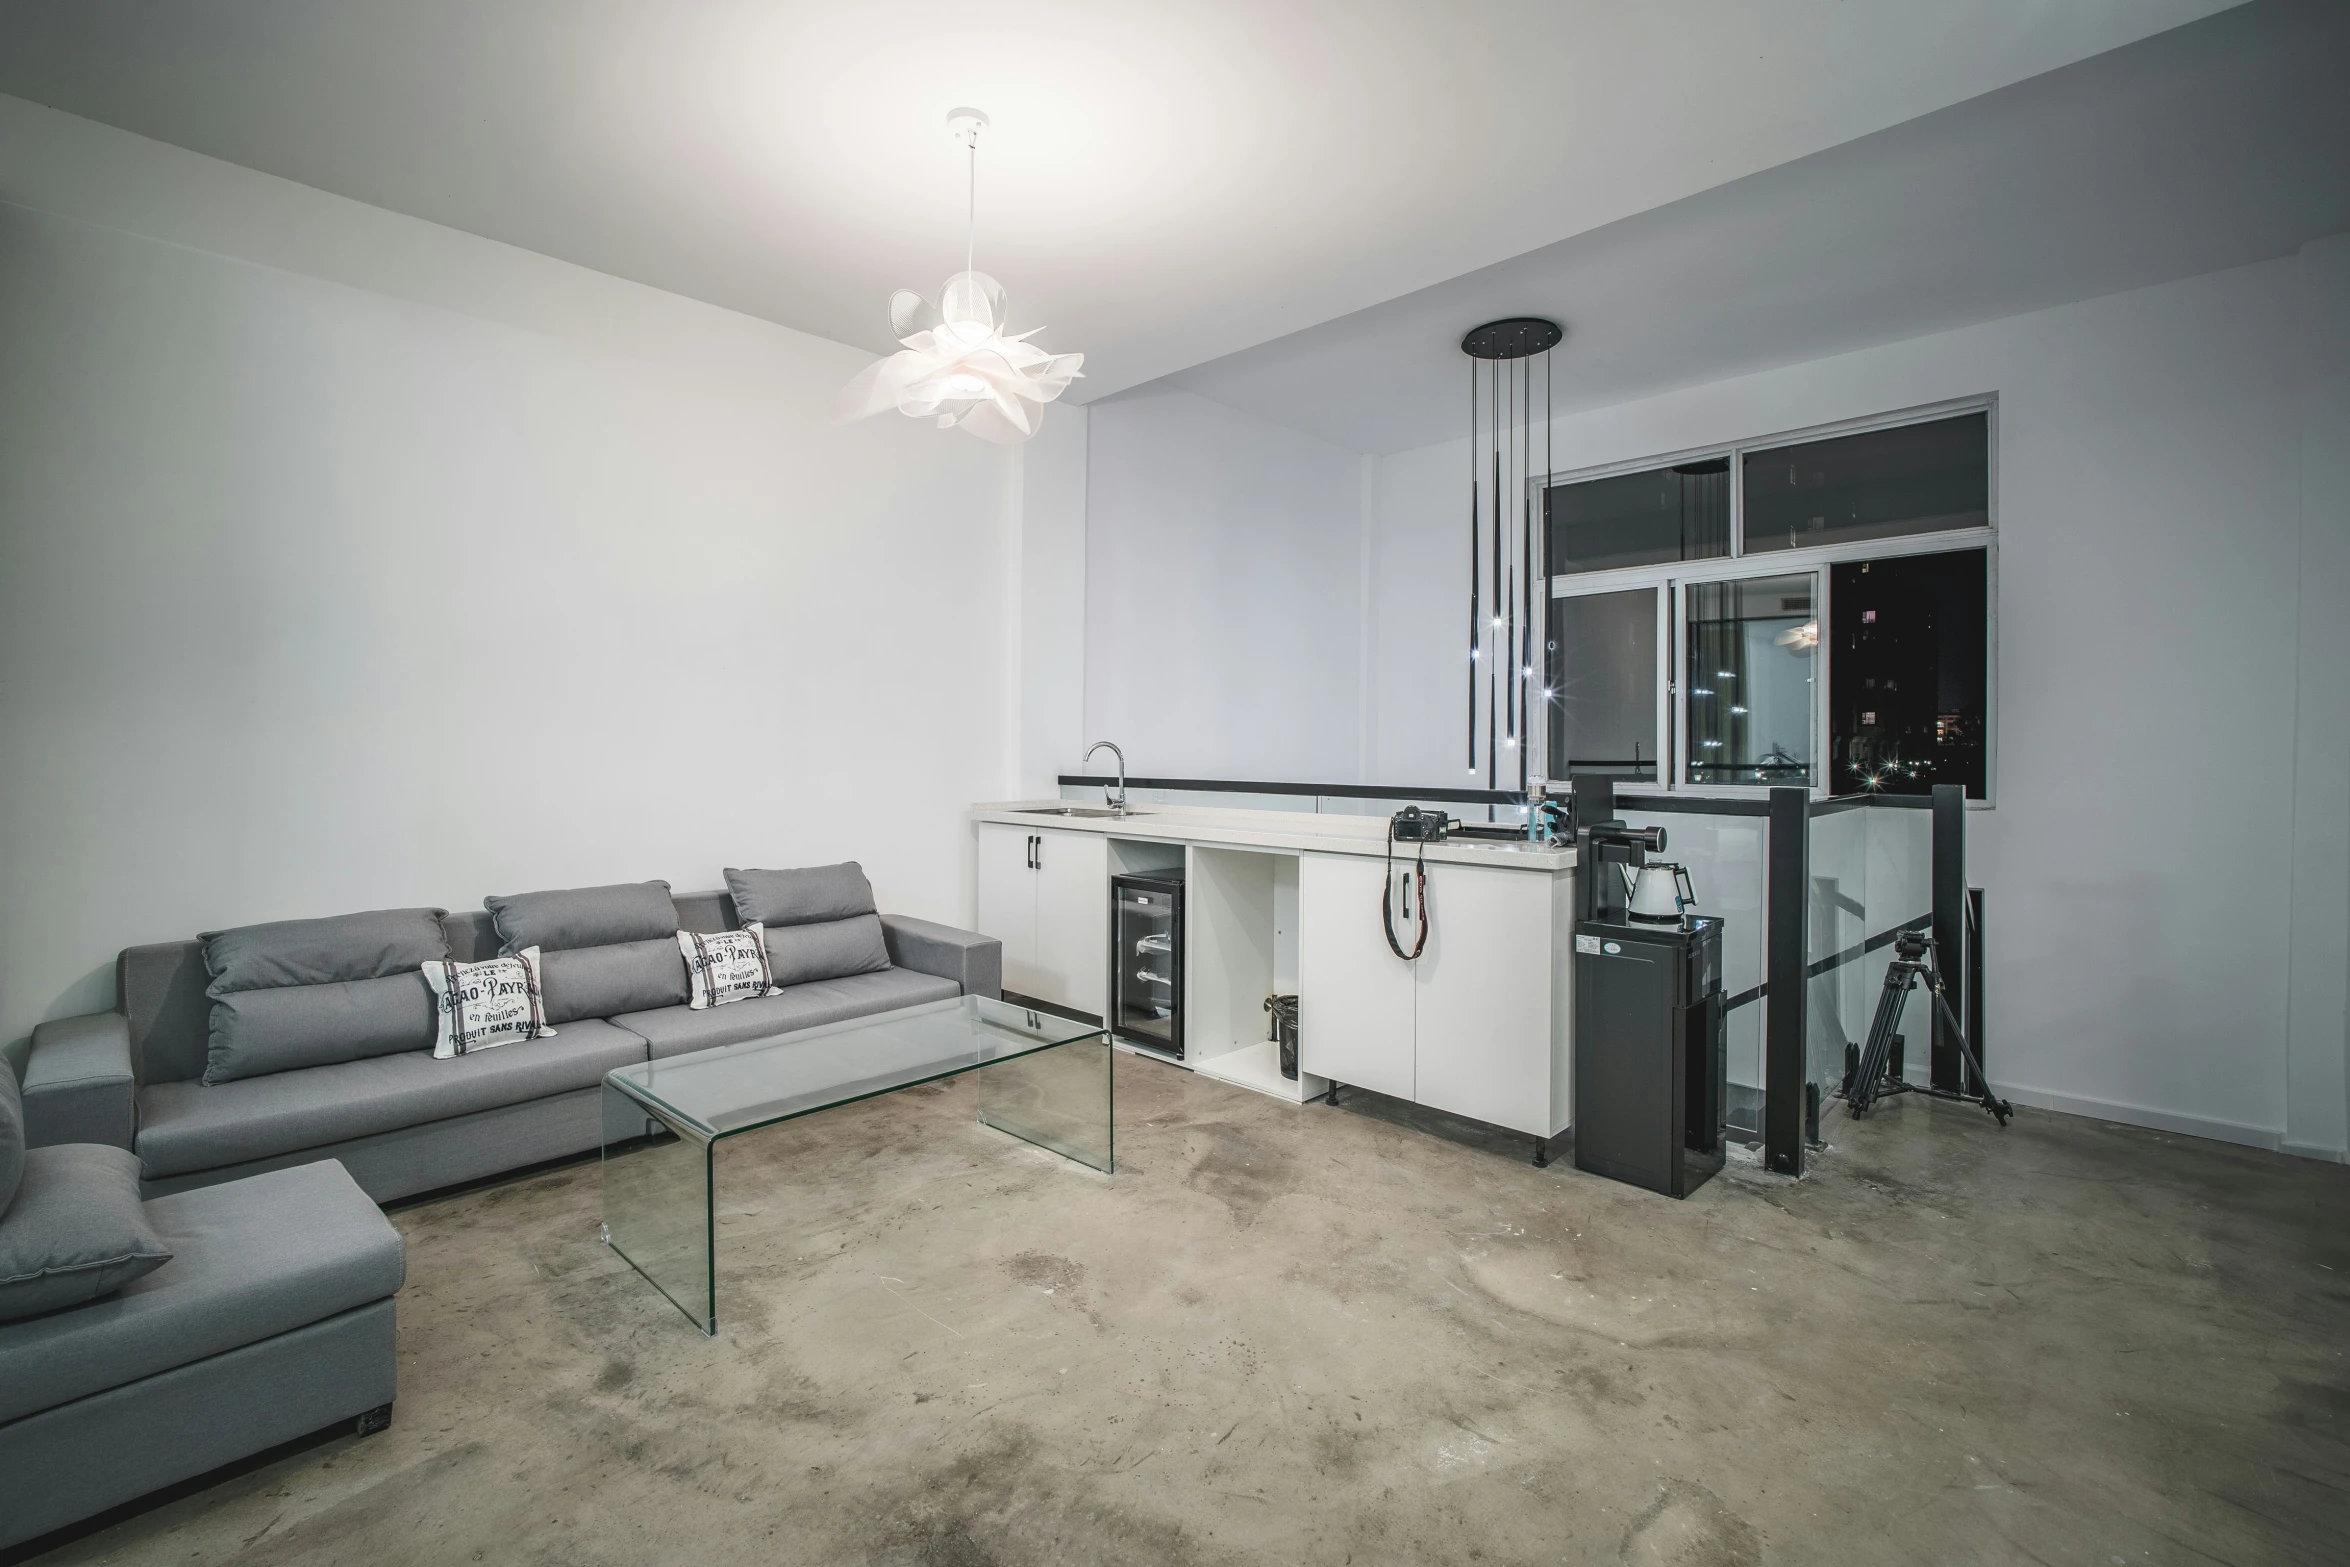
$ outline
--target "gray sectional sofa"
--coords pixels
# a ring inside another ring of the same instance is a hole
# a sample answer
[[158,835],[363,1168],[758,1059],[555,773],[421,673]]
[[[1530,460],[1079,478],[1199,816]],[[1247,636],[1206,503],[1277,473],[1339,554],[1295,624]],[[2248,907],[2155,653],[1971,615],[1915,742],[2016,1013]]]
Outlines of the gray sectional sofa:
[[[132,947],[119,954],[117,1011],[44,1023],[34,1033],[22,1080],[31,1143],[102,1142],[134,1150],[150,1197],[324,1159],[338,1159],[367,1194],[382,1203],[599,1147],[601,1078],[611,1068],[962,994],[1000,993],[1001,947],[994,939],[921,920],[878,914],[854,865],[810,873],[802,908],[769,909],[769,947],[781,957],[786,932],[815,933],[853,921],[878,920],[887,963],[852,973],[826,973],[824,943],[807,942],[813,962],[778,994],[697,1011],[686,1006],[684,970],[671,935],[663,936],[676,972],[674,999],[602,1013],[565,1004],[648,996],[625,970],[641,970],[657,942],[643,935],[558,948],[541,939],[549,1019],[558,1032],[447,1061],[416,1047],[207,1084],[215,1004],[201,940]],[[464,963],[495,956],[505,944],[492,911],[441,917],[448,957]],[[709,891],[672,896],[675,928],[704,933],[739,928],[733,894]]]
[[[489,899],[479,915],[411,909],[256,927],[121,952],[117,1011],[48,1022],[0,1054],[0,1551],[262,1450],[349,1421],[363,1434],[388,1423],[394,1390],[394,1297],[404,1278],[403,1244],[376,1204],[598,1148],[602,1135],[600,1079],[612,1068],[965,994],[999,994],[1000,947],[992,938],[876,911],[863,872],[851,864],[800,871],[728,872],[730,892],[674,896],[659,882]],[[476,962],[537,947],[540,1000],[554,1032],[443,1058],[433,1052],[440,1007],[420,965]],[[775,991],[694,1010],[677,933],[736,930],[741,906],[762,926]]]

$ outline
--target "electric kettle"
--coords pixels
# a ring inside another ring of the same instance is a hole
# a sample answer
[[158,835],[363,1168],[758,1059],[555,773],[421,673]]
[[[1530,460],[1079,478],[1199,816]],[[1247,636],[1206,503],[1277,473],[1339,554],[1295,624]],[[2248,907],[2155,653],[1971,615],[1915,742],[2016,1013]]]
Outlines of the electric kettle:
[[1632,923],[1679,927],[1685,912],[1697,903],[1687,869],[1678,863],[1654,863],[1637,867],[1626,865],[1621,867],[1627,886],[1629,919]]

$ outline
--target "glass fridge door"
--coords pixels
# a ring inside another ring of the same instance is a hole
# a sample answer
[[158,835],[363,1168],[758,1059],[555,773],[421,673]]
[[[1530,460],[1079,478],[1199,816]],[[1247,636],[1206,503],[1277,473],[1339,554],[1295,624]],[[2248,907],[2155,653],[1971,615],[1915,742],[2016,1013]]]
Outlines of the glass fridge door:
[[1180,1055],[1177,900],[1173,892],[1122,884],[1117,888],[1114,924],[1117,956],[1114,1028],[1117,1033],[1141,1043]]

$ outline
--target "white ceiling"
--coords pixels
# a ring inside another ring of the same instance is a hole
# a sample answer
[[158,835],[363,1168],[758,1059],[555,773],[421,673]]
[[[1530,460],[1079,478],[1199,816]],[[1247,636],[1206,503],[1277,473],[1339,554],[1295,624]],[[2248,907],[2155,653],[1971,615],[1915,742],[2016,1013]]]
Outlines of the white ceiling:
[[328,190],[877,350],[888,347],[884,302],[893,287],[932,290],[960,264],[964,169],[942,117],[961,102],[985,108],[996,123],[981,153],[979,265],[1005,281],[1019,325],[1045,324],[1044,345],[1088,355],[1088,397],[1136,384],[1591,230],[2224,9],[2227,0],[1960,0],[1891,5],[1835,0],[1269,0],[785,3],[540,0],[0,0],[0,91]]
[[1466,425],[1464,330],[1513,313],[1552,316],[1570,331],[1551,366],[1559,409],[1609,405],[1666,389],[2292,253],[2303,242],[2350,229],[2350,4],[2322,0],[2231,11],[1172,376],[1174,384],[1355,451],[1393,452],[1460,436]]

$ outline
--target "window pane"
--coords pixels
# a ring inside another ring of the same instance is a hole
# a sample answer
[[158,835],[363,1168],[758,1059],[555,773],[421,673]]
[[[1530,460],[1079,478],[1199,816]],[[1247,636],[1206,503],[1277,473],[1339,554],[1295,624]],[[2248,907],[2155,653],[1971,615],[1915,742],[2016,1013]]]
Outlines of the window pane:
[[1833,566],[1830,639],[1831,792],[1927,794],[1936,783],[1960,784],[1972,798],[1986,798],[1987,670],[1987,550],[1979,549]]
[[1744,456],[1744,551],[1751,553],[1988,525],[1988,414],[1976,414],[1749,453]]
[[1815,579],[1806,574],[1687,585],[1685,591],[1686,645],[1685,678],[1689,734],[1688,781],[1709,784],[1809,784],[1813,749],[1813,678],[1819,630],[1814,614]]
[[1657,634],[1659,588],[1645,588],[1556,599],[1551,602],[1546,683],[1549,691],[1549,777],[1565,779],[1574,771],[1599,772],[1630,778],[1657,779],[1657,704],[1659,677]]
[[1726,556],[1729,544],[1729,459],[1715,458],[1672,467],[1552,486],[1544,491],[1551,575]]

